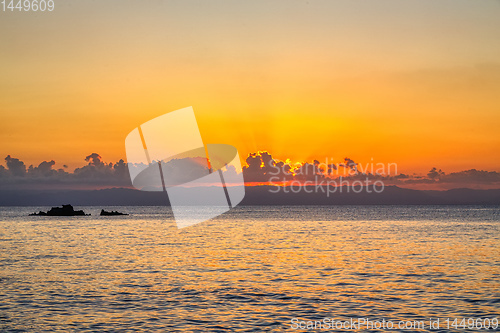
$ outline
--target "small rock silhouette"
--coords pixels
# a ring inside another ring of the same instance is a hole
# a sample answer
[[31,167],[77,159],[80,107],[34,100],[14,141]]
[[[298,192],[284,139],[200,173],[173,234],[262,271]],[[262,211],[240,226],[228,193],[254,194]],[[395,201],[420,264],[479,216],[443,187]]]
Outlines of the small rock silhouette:
[[102,209],[100,215],[101,216],[111,216],[124,215],[128,215],[130,214],[123,213],[116,211],[106,211]]

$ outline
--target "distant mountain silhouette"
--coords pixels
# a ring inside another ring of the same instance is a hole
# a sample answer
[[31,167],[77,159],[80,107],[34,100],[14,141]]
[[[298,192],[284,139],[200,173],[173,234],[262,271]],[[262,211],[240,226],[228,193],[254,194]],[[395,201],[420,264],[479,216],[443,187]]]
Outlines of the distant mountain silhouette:
[[[328,196],[324,193],[315,191],[314,186],[303,189],[299,193],[294,193],[287,188],[288,193],[282,190],[277,193],[271,193],[277,189],[271,186],[247,186],[245,198],[240,205],[440,205],[444,204],[459,205],[500,205],[500,189],[491,190],[457,189],[442,191],[406,189],[388,185],[382,193],[371,193],[363,192],[359,193],[347,192],[347,188],[338,189],[337,192]],[[125,188],[113,188],[100,190],[53,190],[49,191],[7,190],[0,190],[0,206],[52,206],[57,205],[61,202],[70,202],[75,205],[82,206],[160,206],[169,205],[168,195],[163,192],[148,192]],[[313,192],[306,194],[305,189]],[[200,191],[206,191],[206,188],[200,188]]]

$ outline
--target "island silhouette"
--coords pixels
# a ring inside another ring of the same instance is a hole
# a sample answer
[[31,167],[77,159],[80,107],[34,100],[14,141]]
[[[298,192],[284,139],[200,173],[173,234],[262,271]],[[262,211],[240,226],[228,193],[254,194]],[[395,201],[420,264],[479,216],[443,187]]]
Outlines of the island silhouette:
[[116,211],[106,211],[103,209],[101,209],[100,216],[123,216],[128,215],[130,214],[123,213]]
[[[82,210],[75,210],[71,204],[67,204],[60,207],[53,207],[47,212],[42,211],[36,212],[28,215],[30,216],[89,216],[92,214],[87,214]],[[100,216],[125,216],[130,214],[115,211],[107,211],[101,208]]]
[[30,214],[30,216],[90,216],[90,214],[84,214],[86,213],[82,210],[75,211],[72,205],[68,204],[64,205],[61,206],[63,207],[52,207],[49,211],[45,212],[41,211]]

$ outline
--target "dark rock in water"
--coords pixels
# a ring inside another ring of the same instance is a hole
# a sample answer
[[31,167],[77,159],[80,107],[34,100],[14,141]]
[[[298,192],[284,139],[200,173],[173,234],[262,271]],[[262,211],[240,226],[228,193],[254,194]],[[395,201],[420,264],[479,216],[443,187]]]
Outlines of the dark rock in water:
[[102,209],[100,215],[101,216],[115,216],[128,215],[130,214],[123,213],[116,211],[111,211],[109,212]]
[[72,206],[72,205],[67,204],[69,205],[62,205],[62,207],[53,207],[47,212],[43,212],[41,211],[37,213],[33,213],[29,215],[31,216],[88,216],[91,214],[85,214],[83,210],[81,210],[75,211]]

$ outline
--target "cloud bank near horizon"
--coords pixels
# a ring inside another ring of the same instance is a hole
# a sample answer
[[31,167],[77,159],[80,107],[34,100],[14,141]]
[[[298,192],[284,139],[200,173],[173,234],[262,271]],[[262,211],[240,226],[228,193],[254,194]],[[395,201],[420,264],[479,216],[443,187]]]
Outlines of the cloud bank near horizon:
[[243,167],[245,183],[265,183],[270,181],[274,183],[290,184],[292,182],[306,184],[312,184],[341,177],[346,180],[369,180],[370,182],[383,181],[385,185],[393,185],[417,188],[455,188],[459,187],[482,188],[500,188],[500,172],[471,169],[447,174],[443,170],[432,167],[426,175],[397,173],[397,163],[375,163],[371,162],[364,164],[358,163],[347,157],[342,162],[336,163],[321,162],[317,159],[310,162],[293,163],[289,161],[282,161],[274,159],[270,153],[264,152],[250,153],[246,160],[247,166]]
[[130,187],[130,180],[127,165],[123,159],[115,163],[109,163],[103,162],[101,156],[95,152],[85,157],[87,164],[70,172],[61,168],[57,169],[52,169],[56,163],[54,160],[44,161],[37,166],[32,165],[26,166],[24,162],[9,155],[5,158],[5,166],[0,165],[0,183],[3,188],[13,189],[20,188],[37,188],[41,189],[48,188],[83,188],[116,187]]
[[[397,173],[397,165],[374,163],[361,164],[347,157],[343,161],[336,163],[328,163],[315,160],[308,162],[293,162],[274,159],[268,151],[260,151],[248,155],[242,170],[246,185],[273,184],[277,185],[298,184],[314,184],[341,177],[346,180],[356,180],[383,181],[385,185],[393,185],[423,189],[468,187],[473,188],[500,188],[500,172],[471,169],[447,174],[440,169],[434,167],[425,175]],[[61,168],[54,170],[55,160],[43,161],[36,166],[32,165],[28,166],[21,160],[10,155],[4,157],[5,165],[0,165],[0,185],[2,189],[56,189],[60,188],[75,189],[88,189],[118,187],[132,187],[130,180],[127,163],[122,159],[114,163],[106,163],[98,153],[92,153],[85,157],[86,164],[72,172],[67,171]]]

